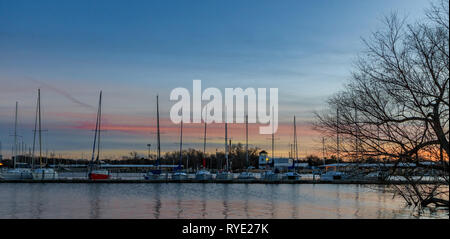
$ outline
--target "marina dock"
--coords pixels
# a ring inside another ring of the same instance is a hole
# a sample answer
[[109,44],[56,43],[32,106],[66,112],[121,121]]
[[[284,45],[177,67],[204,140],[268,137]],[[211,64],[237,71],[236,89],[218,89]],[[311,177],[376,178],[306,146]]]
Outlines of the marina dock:
[[[390,181],[368,180],[336,180],[332,181],[310,180],[266,180],[262,179],[246,180],[239,179],[227,180],[218,180],[214,179],[208,180],[203,180],[189,179],[183,180],[161,179],[150,180],[142,179],[109,179],[101,180],[81,179],[56,179],[34,180],[30,179],[16,180],[0,180],[0,183],[98,183],[119,184],[126,183],[124,184],[141,183],[204,183],[208,184],[212,183],[221,184],[361,184],[370,185],[368,184],[377,185],[390,185],[394,184],[398,185],[407,184],[410,182],[400,180]],[[434,184],[439,182],[431,181],[422,181],[417,184]]]

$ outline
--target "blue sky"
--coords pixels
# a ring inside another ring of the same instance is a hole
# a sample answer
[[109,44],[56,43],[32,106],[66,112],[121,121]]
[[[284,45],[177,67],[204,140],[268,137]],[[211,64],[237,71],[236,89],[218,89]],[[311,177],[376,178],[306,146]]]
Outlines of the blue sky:
[[[48,149],[65,152],[77,150],[88,152],[91,142],[91,132],[78,130],[76,126],[94,114],[99,90],[103,89],[105,98],[104,109],[105,115],[111,124],[154,125],[155,95],[159,93],[163,110],[162,117],[167,117],[172,103],[168,101],[170,91],[177,87],[192,88],[192,79],[202,79],[203,86],[223,89],[227,87],[279,87],[280,119],[287,123],[292,115],[296,114],[305,134],[304,141],[300,148],[302,154],[314,152],[316,140],[306,132],[314,111],[322,109],[326,98],[341,88],[348,79],[352,68],[352,63],[362,48],[361,37],[367,37],[381,26],[382,17],[395,11],[413,21],[423,18],[423,10],[429,6],[429,0],[393,0],[361,1],[357,0],[281,1],[120,1],[38,1],[0,0],[0,139],[6,152],[13,140],[9,135],[12,131],[15,101],[19,101],[21,133],[26,141],[30,142],[37,87],[42,88],[44,118],[48,133]],[[145,150],[146,141],[154,141],[154,135],[108,132],[104,149]],[[175,148],[174,142],[166,142],[166,149]],[[169,133],[165,137],[169,141],[177,136]],[[201,148],[194,139],[189,146]]]

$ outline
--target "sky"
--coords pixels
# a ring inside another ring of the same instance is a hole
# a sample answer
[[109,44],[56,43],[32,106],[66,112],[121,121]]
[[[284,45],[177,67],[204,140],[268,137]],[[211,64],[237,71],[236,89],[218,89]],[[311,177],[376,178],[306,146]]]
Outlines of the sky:
[[[412,22],[424,19],[424,9],[429,8],[428,0],[327,0],[309,1],[291,0],[275,1],[261,0],[131,1],[44,1],[0,0],[0,138],[4,157],[9,157],[13,142],[15,101],[19,102],[19,139],[28,148],[32,144],[37,91],[41,88],[41,98],[44,150],[66,157],[89,158],[92,145],[99,93],[103,90],[103,109],[102,156],[106,158],[119,158],[133,150],[146,155],[148,143],[154,153],[156,142],[156,94],[160,97],[162,151],[177,150],[179,140],[179,126],[170,122],[169,111],[174,102],[169,101],[170,91],[179,86],[192,90],[192,80],[202,79],[202,89],[213,87],[223,90],[227,88],[279,88],[279,129],[275,137],[275,156],[288,156],[289,145],[293,140],[292,117],[297,116],[297,131],[300,157],[318,153],[321,148],[321,135],[313,130],[314,113],[324,109],[328,97],[340,90],[349,79],[355,59],[363,49],[362,38],[369,38],[371,33],[381,28],[383,17],[395,12]],[[203,149],[203,133],[201,124],[186,124],[184,128],[183,148]],[[224,131],[222,124],[211,124],[207,132],[207,152],[223,151]],[[270,135],[258,135],[258,125],[249,125],[249,145],[271,151]],[[233,142],[245,142],[244,124],[230,125],[229,135]]]

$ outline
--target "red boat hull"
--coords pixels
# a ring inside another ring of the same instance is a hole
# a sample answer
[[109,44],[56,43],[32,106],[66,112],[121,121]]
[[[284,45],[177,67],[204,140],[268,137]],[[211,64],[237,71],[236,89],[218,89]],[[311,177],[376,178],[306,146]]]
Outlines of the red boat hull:
[[89,179],[95,180],[108,179],[110,178],[110,175],[106,174],[102,174],[92,173],[90,174],[89,175]]

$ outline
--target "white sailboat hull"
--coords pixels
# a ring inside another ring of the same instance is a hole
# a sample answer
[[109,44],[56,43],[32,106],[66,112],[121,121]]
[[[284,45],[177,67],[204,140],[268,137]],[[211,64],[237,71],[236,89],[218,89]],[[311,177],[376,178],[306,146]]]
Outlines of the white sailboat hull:
[[175,173],[172,175],[172,179],[175,180],[184,180],[188,178],[187,174],[182,172],[180,173]]
[[205,170],[201,170],[196,173],[195,178],[197,180],[208,180],[212,179],[212,176],[210,172]]
[[45,180],[54,179],[58,179],[58,174],[54,169],[44,168],[40,168],[42,169],[37,169],[33,170],[32,175],[33,180]]
[[331,181],[342,180],[347,178],[347,174],[343,173],[345,172],[333,171],[329,171],[331,172],[327,172],[321,175],[320,178],[321,181]]
[[28,179],[32,179],[32,174],[30,169],[10,169],[0,174],[0,178],[4,180],[19,180]]
[[216,175],[216,179],[219,180],[232,180],[233,178],[233,174],[228,172],[221,172],[223,173],[219,173]]
[[242,173],[238,175],[238,179],[245,180],[251,180],[256,179],[254,175],[252,174],[254,173],[246,172],[242,172]]
[[275,181],[280,180],[282,179],[282,175],[278,173],[269,172],[265,172],[267,173],[264,173],[262,178],[265,180],[270,181]]
[[297,174],[299,173],[291,172],[287,172],[289,173],[285,173],[283,176],[283,180],[299,180],[301,179],[301,175]]
[[167,180],[168,176],[167,174],[156,174],[149,172],[148,173],[144,175],[144,179],[149,180]]

